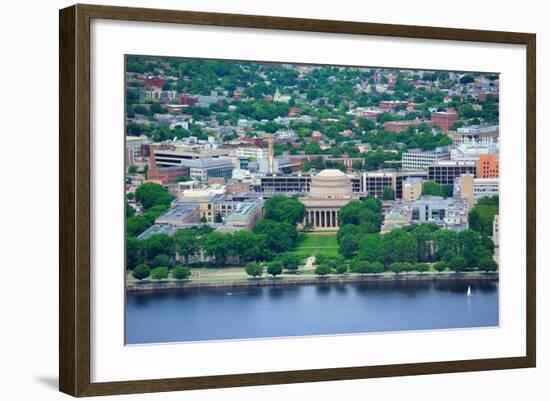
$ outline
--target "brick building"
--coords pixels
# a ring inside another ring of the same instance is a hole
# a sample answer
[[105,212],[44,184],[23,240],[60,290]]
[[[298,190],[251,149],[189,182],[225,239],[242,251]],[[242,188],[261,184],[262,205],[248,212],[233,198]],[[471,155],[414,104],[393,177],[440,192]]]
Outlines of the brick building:
[[441,128],[443,132],[448,132],[450,127],[451,126],[456,123],[457,119],[457,114],[455,110],[450,110],[445,112],[432,112],[431,116],[432,124]]
[[480,154],[477,169],[477,178],[499,178],[499,156],[495,154]]

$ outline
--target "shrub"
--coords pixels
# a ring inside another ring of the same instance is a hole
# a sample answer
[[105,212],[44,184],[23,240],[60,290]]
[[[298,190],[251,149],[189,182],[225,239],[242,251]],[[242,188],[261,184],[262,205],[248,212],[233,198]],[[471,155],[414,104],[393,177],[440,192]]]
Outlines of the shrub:
[[132,272],[132,276],[136,279],[141,281],[142,280],[150,276],[151,270],[149,266],[145,264],[140,264],[134,268]]

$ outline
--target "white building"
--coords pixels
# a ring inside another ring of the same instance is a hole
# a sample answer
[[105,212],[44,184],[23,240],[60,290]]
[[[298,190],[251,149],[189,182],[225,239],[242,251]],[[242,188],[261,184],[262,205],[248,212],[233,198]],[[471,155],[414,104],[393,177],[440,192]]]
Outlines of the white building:
[[245,146],[236,148],[234,152],[234,156],[243,157],[249,158],[257,160],[261,160],[265,158],[266,157],[266,153],[263,148],[257,147],[243,147]]
[[405,170],[421,170],[425,169],[439,161],[450,160],[451,156],[449,149],[445,148],[437,148],[432,151],[423,151],[416,149],[412,149],[407,152],[403,153],[402,158],[402,168]]
[[484,197],[490,197],[499,195],[499,178],[474,178],[474,194],[475,202]]

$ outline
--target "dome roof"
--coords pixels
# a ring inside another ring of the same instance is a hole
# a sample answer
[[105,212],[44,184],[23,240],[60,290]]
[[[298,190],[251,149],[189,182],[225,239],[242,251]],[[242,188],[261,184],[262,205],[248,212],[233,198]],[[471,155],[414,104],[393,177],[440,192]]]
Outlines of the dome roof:
[[337,169],[324,169],[316,175],[312,177],[310,188],[310,197],[335,198],[348,198],[352,196],[352,183],[350,177]]
[[317,174],[317,176],[322,177],[342,177],[346,175],[341,171],[337,169],[325,169],[323,170]]

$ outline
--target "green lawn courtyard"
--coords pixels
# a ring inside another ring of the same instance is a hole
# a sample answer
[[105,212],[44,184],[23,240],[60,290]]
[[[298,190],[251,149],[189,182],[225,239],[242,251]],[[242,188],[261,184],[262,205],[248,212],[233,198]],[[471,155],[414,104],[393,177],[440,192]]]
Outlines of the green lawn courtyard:
[[316,256],[320,255],[327,256],[331,256],[335,257],[338,256],[338,245],[336,237],[336,233],[323,233],[323,235],[308,233],[300,233],[298,239],[296,249],[291,252],[293,253],[301,258],[305,259],[311,256]]

